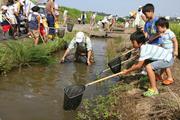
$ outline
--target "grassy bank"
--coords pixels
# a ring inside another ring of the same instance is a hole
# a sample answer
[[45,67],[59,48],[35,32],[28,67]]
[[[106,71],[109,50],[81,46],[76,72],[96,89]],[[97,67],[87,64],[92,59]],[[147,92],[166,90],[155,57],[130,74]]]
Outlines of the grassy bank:
[[118,83],[111,88],[110,89],[109,94],[105,96],[99,96],[93,99],[89,100],[85,99],[83,102],[82,106],[80,107],[77,115],[76,120],[178,120],[180,117],[179,113],[180,111],[180,97],[176,94],[171,91],[170,88],[163,88],[166,93],[154,98],[144,98],[139,94],[143,92],[135,85],[124,83],[120,82],[122,83]]
[[[77,19],[81,17],[81,13],[83,13],[79,10],[74,8],[65,7],[64,6],[60,7],[60,15],[63,15],[64,10],[68,10],[68,16],[71,20],[72,18],[74,22],[77,23]],[[91,22],[90,21],[90,17],[92,14],[92,12],[86,12],[87,17],[86,22],[87,23]],[[98,20],[103,19],[104,16],[100,15],[97,15],[96,17],[96,21],[100,21]],[[60,20],[61,18],[61,21],[63,21],[61,16]]]
[[170,29],[174,32],[176,36],[178,41],[179,49],[178,48],[179,52],[179,56],[178,56],[180,59],[180,24],[176,23],[171,23],[170,25]]
[[71,33],[67,33],[63,39],[61,38],[56,38],[56,40],[52,41],[50,41],[46,44],[39,44],[38,46],[34,46],[33,44],[33,40],[28,38],[24,38],[24,39],[16,41],[12,40],[10,40],[6,42],[0,43],[0,73],[2,74],[6,74],[6,73],[14,68],[20,68],[23,66],[29,66],[35,64],[42,64],[47,65],[52,62],[55,61],[52,57],[51,55],[55,52],[62,48],[66,42],[69,42],[73,37],[75,33],[73,32]]

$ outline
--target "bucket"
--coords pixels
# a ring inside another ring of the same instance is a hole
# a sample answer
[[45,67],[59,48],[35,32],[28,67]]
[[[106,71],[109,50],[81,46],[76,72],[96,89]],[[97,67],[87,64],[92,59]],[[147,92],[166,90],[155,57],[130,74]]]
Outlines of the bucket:
[[64,110],[76,110],[76,109],[80,104],[82,99],[83,93],[85,89],[85,86],[83,85],[71,85],[73,86],[69,86],[64,89],[64,104],[63,106]]
[[109,62],[108,65],[109,66],[111,70],[114,74],[120,72],[121,70],[121,57],[118,57],[114,59]]
[[63,38],[65,34],[65,29],[63,28],[59,28],[58,31],[58,36],[59,38]]
[[74,24],[72,23],[67,23],[67,30],[70,32],[72,32]]

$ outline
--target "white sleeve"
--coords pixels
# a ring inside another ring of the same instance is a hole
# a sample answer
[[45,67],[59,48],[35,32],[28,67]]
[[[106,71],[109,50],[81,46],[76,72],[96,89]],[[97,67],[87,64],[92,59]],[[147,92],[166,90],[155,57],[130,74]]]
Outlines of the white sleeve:
[[169,32],[169,35],[171,40],[176,37],[174,33],[175,32],[170,31],[172,32]]
[[92,50],[92,45],[91,41],[89,37],[86,38],[87,50],[89,50],[87,51]]
[[149,54],[148,56],[147,52],[148,54],[147,49],[150,49],[146,46],[141,46],[140,51],[140,56],[138,61],[143,61],[149,58]]
[[69,50],[70,48],[70,50],[74,48],[76,43],[75,39],[73,38],[68,47]]

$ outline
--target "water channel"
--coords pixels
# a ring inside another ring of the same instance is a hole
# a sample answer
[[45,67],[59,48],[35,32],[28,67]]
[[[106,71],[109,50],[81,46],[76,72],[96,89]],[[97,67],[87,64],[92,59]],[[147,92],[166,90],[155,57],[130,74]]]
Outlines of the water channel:
[[[0,120],[74,120],[74,119],[78,111],[63,111],[64,88],[69,85],[76,84],[85,84],[94,80],[96,77],[97,72],[107,67],[105,64],[107,63],[106,56],[106,48],[107,44],[105,39],[101,38],[102,39],[92,39],[93,47],[95,54],[95,59],[96,63],[91,66],[87,66],[83,64],[71,62],[70,63],[60,64],[59,63],[47,66],[34,66],[31,68],[23,68],[20,73],[18,69],[11,71],[13,72],[8,73],[6,77],[0,77]],[[83,98],[93,99],[95,96],[105,94],[107,93],[107,91],[113,80],[110,80],[105,82],[87,87],[83,96]],[[60,58],[63,54],[63,50],[56,54]]]

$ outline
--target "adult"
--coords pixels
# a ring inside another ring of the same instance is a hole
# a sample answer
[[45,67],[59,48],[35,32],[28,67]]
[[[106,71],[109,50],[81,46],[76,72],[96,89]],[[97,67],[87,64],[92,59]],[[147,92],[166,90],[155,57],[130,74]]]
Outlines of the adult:
[[85,24],[86,20],[87,17],[85,12],[83,11],[81,15],[81,18],[82,24]]
[[46,4],[46,7],[47,19],[49,30],[49,36],[47,36],[51,39],[53,39],[55,34],[55,28],[54,30],[55,24],[55,19],[56,19],[55,15],[55,11],[54,0],[48,0]]
[[56,29],[55,33],[58,33],[58,29],[60,28],[59,17],[59,5],[55,2],[54,1],[54,5],[55,19],[55,29]]
[[93,30],[93,28],[96,22],[96,18],[95,20],[96,16],[96,12],[95,14],[94,12],[90,18],[90,30]]
[[75,57],[75,61],[77,62],[81,62],[86,63],[89,65],[90,65],[94,62],[93,59],[93,55],[92,46],[90,38],[86,36],[83,32],[78,32],[74,38],[73,38],[64,54],[61,60],[62,63],[63,61],[64,63],[65,59],[70,52],[70,50],[76,47]]
[[17,22],[15,14],[15,8],[14,1],[12,0],[8,0],[7,5],[7,9],[8,7],[7,12],[8,12],[10,21],[9,21],[11,25],[11,28],[9,32],[10,34],[11,35],[12,35],[14,39],[15,37],[15,36],[17,33]]
[[143,30],[144,29],[145,21],[146,23],[146,18],[144,14],[142,12],[142,6],[139,6],[138,11],[135,15],[135,25],[138,31],[139,30]]
[[26,0],[17,0],[14,2],[16,2],[14,6],[15,7],[14,12],[15,10],[15,15],[17,22],[17,30],[18,36],[21,36],[20,25],[21,20],[20,19],[21,15],[25,14],[23,12],[23,8],[25,1]]

